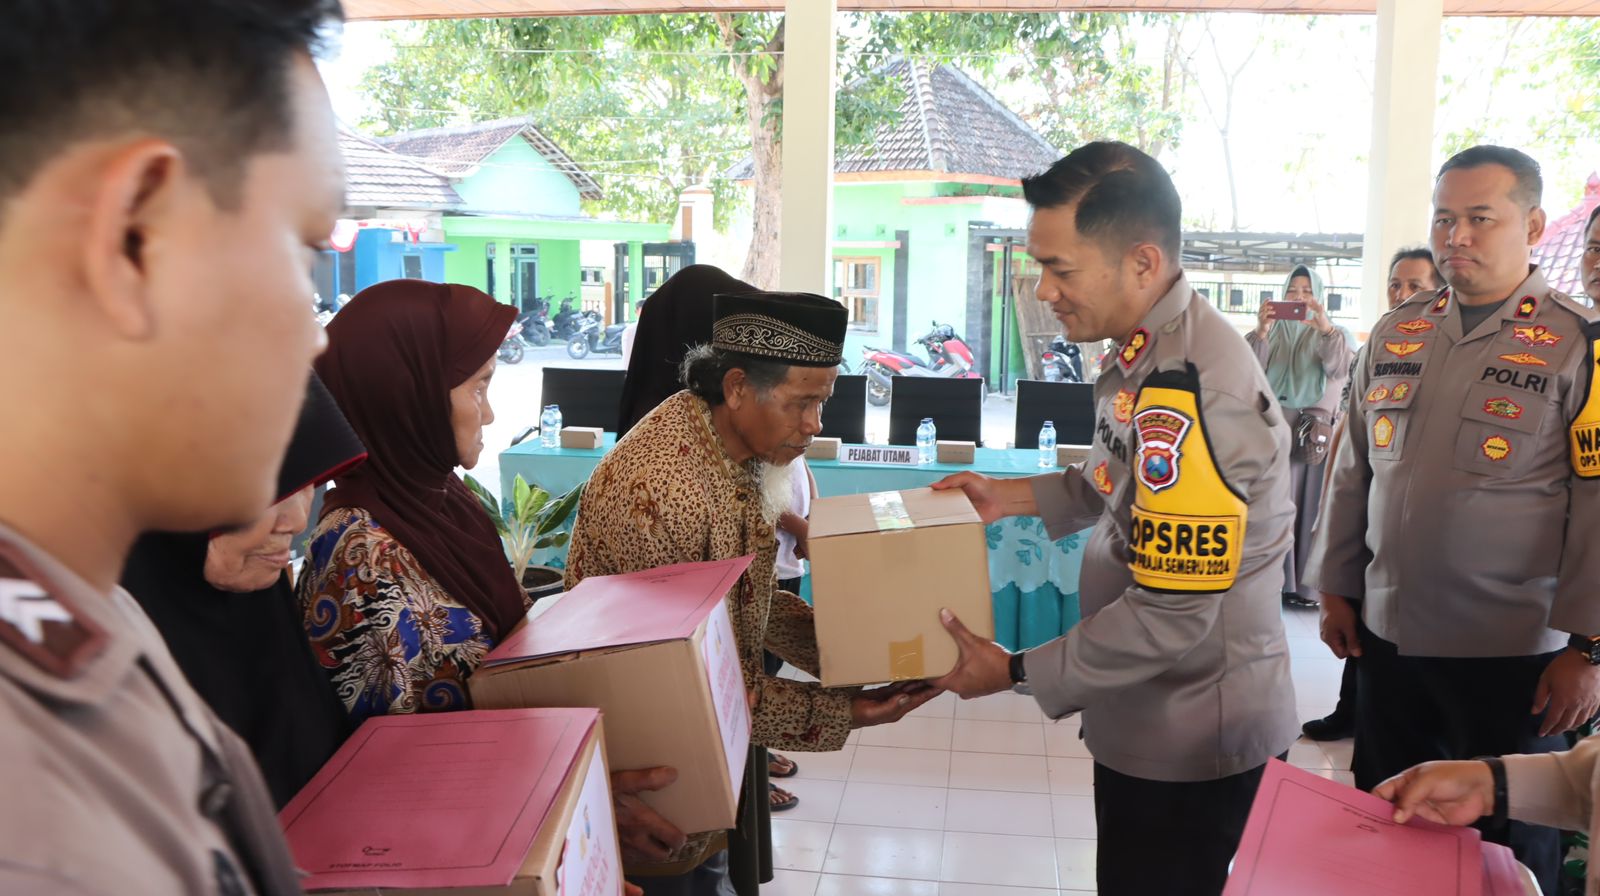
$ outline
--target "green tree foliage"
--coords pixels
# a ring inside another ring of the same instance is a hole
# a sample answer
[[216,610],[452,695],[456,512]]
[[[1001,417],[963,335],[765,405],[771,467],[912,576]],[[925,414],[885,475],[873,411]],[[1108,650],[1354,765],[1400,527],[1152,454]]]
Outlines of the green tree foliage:
[[[683,188],[707,182],[716,195],[720,228],[743,190],[722,174],[747,154],[753,159],[753,237],[744,278],[765,287],[776,283],[784,32],[783,16],[769,13],[571,17],[436,21],[410,25],[397,32],[395,59],[369,72],[365,87],[379,112],[363,126],[380,134],[526,114],[594,175],[605,193],[598,209],[650,220],[670,220]],[[1182,122],[1184,77],[1176,59],[1179,31],[1170,29],[1165,64],[1155,66],[1136,60],[1129,17],[1103,14],[963,14],[841,15],[840,65],[836,131],[840,146],[868,146],[879,127],[892,126],[899,111],[898,85],[888,83],[881,70],[896,55],[960,64],[999,90],[1019,81],[1044,87],[1025,91],[1020,113],[1060,147],[1098,138],[1123,139],[1157,153],[1176,142]],[[1178,29],[1177,20],[1144,17],[1141,23]]]

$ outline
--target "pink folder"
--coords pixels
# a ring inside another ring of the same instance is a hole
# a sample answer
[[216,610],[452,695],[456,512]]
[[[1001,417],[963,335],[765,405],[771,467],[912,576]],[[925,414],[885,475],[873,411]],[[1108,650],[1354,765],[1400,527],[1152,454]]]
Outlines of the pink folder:
[[1472,828],[1448,827],[1414,819],[1404,826],[1393,823],[1393,806],[1382,799],[1275,760],[1270,760],[1258,790],[1224,896],[1481,896],[1485,869],[1479,834]]
[[365,722],[278,816],[298,867],[311,875],[302,882],[307,890],[368,887],[442,887],[505,886],[513,880],[600,714],[593,709],[520,709],[376,717]]
[[691,636],[715,604],[723,599],[755,558],[746,556],[727,560],[683,564],[625,574],[586,578],[531,624],[523,625],[484,657],[485,666],[598,649],[628,646]]

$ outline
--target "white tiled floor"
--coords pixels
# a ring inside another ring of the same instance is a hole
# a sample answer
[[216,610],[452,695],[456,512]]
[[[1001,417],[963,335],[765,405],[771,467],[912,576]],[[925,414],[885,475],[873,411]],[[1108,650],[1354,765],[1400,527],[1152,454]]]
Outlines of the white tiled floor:
[[[763,889],[763,896],[1062,896],[1094,892],[1094,827],[1091,762],[1074,721],[1050,722],[1030,698],[1000,694],[970,702],[943,695],[900,723],[857,732],[843,751],[830,754],[789,754],[801,766],[798,776],[782,784],[800,796],[800,806],[773,818],[778,877]],[[1341,667],[1317,638],[1315,611],[1285,611],[1301,721],[1325,715],[1336,701]],[[1349,783],[1350,740],[1319,745],[1303,739],[1291,749],[1290,762]]]

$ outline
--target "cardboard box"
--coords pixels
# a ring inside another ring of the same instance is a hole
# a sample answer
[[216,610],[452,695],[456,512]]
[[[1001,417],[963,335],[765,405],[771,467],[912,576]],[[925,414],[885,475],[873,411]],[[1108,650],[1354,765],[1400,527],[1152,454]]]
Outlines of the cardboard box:
[[[622,874],[600,715],[593,709],[537,709],[382,717],[368,721],[279,815],[298,864],[313,874],[303,882],[308,892],[418,896],[551,896],[588,893],[615,896],[621,892]],[[462,812],[462,800],[482,801],[480,812]],[[463,776],[482,775],[482,787],[461,780]],[[440,816],[429,813],[429,805],[439,805]],[[370,800],[360,799],[376,781]]]
[[1087,462],[1092,447],[1086,445],[1057,445],[1057,466],[1062,467]]
[[832,687],[939,677],[952,670],[958,658],[958,648],[939,620],[939,609],[949,607],[975,635],[992,639],[994,628],[985,527],[965,495],[958,490],[936,492],[924,489],[822,498],[812,503],[809,525],[811,576],[823,684]]
[[562,448],[575,449],[597,449],[602,446],[604,433],[602,429],[590,427],[565,427],[560,430],[560,444]]
[[624,575],[586,578],[532,624],[521,626],[490,652],[468,683],[476,707],[593,706],[604,712],[612,770],[670,766],[679,771],[676,783],[640,797],[687,834],[734,828],[750,737],[750,714],[736,640],[726,600],[753,558],[745,557],[727,561],[685,564]]
[[805,453],[807,459],[833,460],[838,458],[842,444],[841,439],[833,437],[823,438],[818,437],[812,440]]
[[936,458],[939,463],[965,464],[973,463],[975,458],[976,443],[969,441],[953,441],[939,440],[936,444],[937,451]]

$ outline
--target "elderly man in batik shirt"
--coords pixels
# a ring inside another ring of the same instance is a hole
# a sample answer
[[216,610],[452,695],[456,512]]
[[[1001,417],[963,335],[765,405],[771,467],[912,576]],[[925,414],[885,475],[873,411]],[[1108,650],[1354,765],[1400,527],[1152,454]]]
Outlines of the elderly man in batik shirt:
[[[598,465],[585,490],[571,542],[566,579],[569,588],[587,576],[618,574],[672,564],[754,556],[755,560],[728,599],[745,678],[753,703],[752,741],[760,747],[797,751],[840,750],[852,728],[894,722],[938,693],[920,683],[872,690],[834,689],[765,675],[762,660],[765,649],[815,676],[819,668],[812,609],[797,596],[777,589],[775,521],[789,504],[791,465],[820,430],[821,405],[830,397],[842,353],[847,313],[838,302],[805,294],[756,293],[715,296],[712,344],[691,350],[681,369],[686,388],[649,413]],[[724,893],[719,860],[699,872],[676,878],[635,878],[652,894]],[[717,841],[698,836],[680,853],[676,871],[696,867],[712,857]],[[765,784],[747,781],[745,812],[764,807]]]

